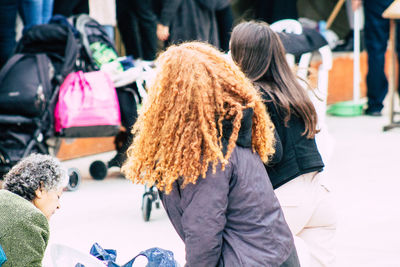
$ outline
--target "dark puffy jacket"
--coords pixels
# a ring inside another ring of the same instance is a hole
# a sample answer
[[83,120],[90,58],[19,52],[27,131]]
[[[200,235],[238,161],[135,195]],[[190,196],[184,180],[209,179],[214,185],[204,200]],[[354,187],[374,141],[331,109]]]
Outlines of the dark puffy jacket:
[[[185,244],[186,250],[186,264],[191,267],[196,266],[280,266],[288,257],[294,246],[292,236],[287,225],[263,164],[258,154],[252,152],[251,145],[252,110],[246,110],[244,116],[237,144],[224,171],[218,166],[215,174],[209,169],[205,179],[199,178],[196,184],[189,184],[184,189],[180,188],[180,181],[175,182],[172,192],[167,195],[161,193],[163,204],[172,223]],[[229,125],[224,124],[224,137],[229,131]]]
[[219,43],[217,23],[215,14],[215,10],[210,10],[209,8],[213,1],[178,0],[165,0],[163,3],[163,7],[161,12],[159,21],[162,24],[170,27],[170,34],[168,42],[171,43],[179,43],[187,41],[197,40],[207,42],[218,47]]

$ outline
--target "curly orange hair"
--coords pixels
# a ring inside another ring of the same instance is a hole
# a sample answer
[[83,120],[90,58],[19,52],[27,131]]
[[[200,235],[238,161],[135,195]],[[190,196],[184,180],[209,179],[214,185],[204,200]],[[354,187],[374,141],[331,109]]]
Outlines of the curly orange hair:
[[[212,164],[214,172],[218,163],[224,168],[235,146],[241,124],[242,111],[247,108],[254,109],[252,132],[252,147],[265,163],[274,152],[274,142],[273,125],[265,110],[265,106],[256,90],[251,83],[234,63],[226,59],[218,50],[207,44],[198,42],[191,42],[169,47],[158,59],[157,64],[156,76],[149,90],[148,99],[142,108],[140,115],[132,131],[135,136],[132,144],[128,150],[128,157],[122,169],[127,178],[135,182],[150,185],[156,184],[159,189],[167,193],[171,191],[173,182],[179,178],[184,178],[182,188],[189,183],[195,183],[200,176],[205,177],[208,166]],[[221,137],[222,129],[222,123],[224,119],[232,120],[233,130],[228,142],[227,152],[224,157]]]

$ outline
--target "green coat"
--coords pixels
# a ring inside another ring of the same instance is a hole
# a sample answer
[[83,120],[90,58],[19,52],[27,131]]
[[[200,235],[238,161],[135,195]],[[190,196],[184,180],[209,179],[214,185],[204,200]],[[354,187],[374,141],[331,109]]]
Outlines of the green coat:
[[42,266],[42,261],[49,237],[49,225],[47,220],[43,213],[38,209],[29,201],[17,195],[6,190],[0,190],[0,243],[5,253],[7,260],[2,267],[23,267],[27,266],[31,267]]

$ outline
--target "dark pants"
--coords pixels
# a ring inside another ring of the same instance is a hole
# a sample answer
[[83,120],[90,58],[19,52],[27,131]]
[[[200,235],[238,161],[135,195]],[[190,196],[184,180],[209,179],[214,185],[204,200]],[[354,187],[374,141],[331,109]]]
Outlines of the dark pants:
[[19,13],[24,25],[24,30],[38,24],[46,23],[50,15],[52,4],[52,0],[0,0],[0,68],[4,65],[7,60],[13,53],[16,43],[16,31],[15,33],[17,11]]
[[89,7],[88,0],[54,0],[54,3],[53,14],[60,14],[65,16],[68,17],[72,15],[84,13],[87,14],[89,13]]
[[[368,111],[374,112],[375,111],[380,111],[383,107],[383,101],[388,91],[388,81],[384,72],[385,54],[389,37],[389,20],[382,18],[382,14],[387,7],[394,1],[392,0],[363,0],[364,5],[365,23],[364,29],[365,35],[365,43],[368,55],[367,91],[368,103]],[[399,56],[400,41],[399,43],[400,27],[399,23],[397,23],[397,31],[396,50]]]
[[224,52],[228,52],[229,48],[230,35],[231,35],[233,24],[233,14],[232,10],[231,5],[228,5],[227,7],[220,10],[216,11],[216,17],[218,28],[220,47]]
[[281,267],[300,267],[300,263],[298,257],[297,252],[295,248],[294,247],[291,253],[286,261],[279,266]]
[[268,0],[270,1],[262,0],[257,0],[255,7],[255,13],[256,19],[262,20],[270,24],[276,21],[283,19],[298,19],[297,8],[297,0]]
[[156,55],[157,47],[156,24],[156,17],[152,9],[151,1],[147,0],[117,0],[117,21],[121,36],[125,46],[126,54],[131,55],[135,58],[141,58],[145,60],[154,60]]

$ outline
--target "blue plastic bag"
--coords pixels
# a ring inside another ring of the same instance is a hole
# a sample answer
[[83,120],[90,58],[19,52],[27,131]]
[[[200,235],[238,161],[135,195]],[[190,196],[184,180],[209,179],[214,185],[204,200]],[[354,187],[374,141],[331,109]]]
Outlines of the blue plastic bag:
[[[147,267],[179,267],[179,265],[174,258],[173,252],[159,248],[155,247],[156,248],[151,248],[141,252],[131,260],[125,264],[121,266],[115,263],[116,258],[117,254],[116,250],[108,249],[103,249],[98,243],[94,243],[90,251],[90,254],[107,264],[108,267],[133,267],[133,264],[138,257],[143,256],[147,258],[148,262]],[[84,267],[84,265],[78,263],[75,267]]]
[[117,261],[116,260],[117,254],[116,250],[110,249],[103,249],[98,243],[94,243],[91,248],[89,253],[98,259],[106,263],[113,262]]

